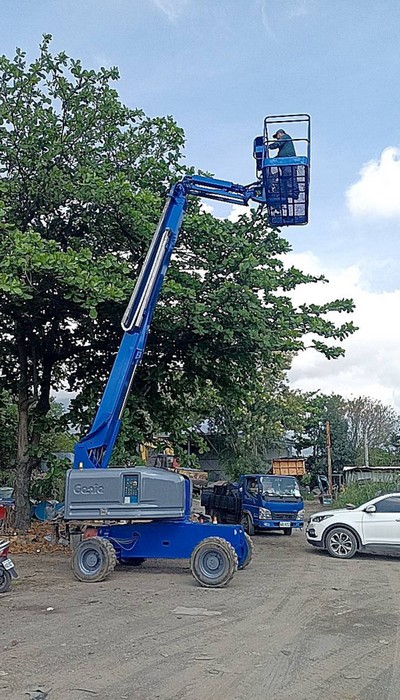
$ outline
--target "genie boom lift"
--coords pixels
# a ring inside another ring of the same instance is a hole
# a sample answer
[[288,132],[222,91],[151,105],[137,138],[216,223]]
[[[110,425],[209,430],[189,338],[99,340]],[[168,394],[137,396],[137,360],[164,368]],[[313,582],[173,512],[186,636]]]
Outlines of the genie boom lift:
[[[135,372],[142,358],[155,307],[178,235],[190,195],[234,204],[247,205],[251,200],[266,207],[270,224],[274,226],[305,225],[308,220],[309,167],[310,162],[310,117],[302,114],[267,117],[264,122],[264,134],[253,141],[257,181],[247,186],[203,176],[188,176],[172,186],[137,282],[122,320],[123,337],[90,431],[76,446],[73,468],[67,472],[64,516],[73,550],[72,569],[79,581],[101,581],[113,570],[117,562],[138,566],[148,558],[189,559],[193,576],[201,586],[218,587],[227,585],[238,568],[243,569],[251,559],[252,543],[242,526],[195,522],[190,519],[191,501],[191,481],[183,476],[166,470],[145,467],[109,468],[110,459],[119,431],[123,413]],[[272,132],[279,127],[278,137],[284,133],[293,155],[281,158],[279,137],[275,142]],[[271,157],[270,150],[278,150],[277,157]]]

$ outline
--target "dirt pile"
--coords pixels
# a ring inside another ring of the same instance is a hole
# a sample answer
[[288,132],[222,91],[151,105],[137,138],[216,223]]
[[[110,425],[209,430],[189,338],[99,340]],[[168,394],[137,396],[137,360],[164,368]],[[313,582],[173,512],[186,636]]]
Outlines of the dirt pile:
[[69,547],[62,543],[62,534],[58,526],[54,524],[33,521],[28,531],[24,534],[11,533],[7,535],[3,535],[2,538],[7,538],[10,542],[10,554],[20,554],[58,553],[63,552],[69,555]]

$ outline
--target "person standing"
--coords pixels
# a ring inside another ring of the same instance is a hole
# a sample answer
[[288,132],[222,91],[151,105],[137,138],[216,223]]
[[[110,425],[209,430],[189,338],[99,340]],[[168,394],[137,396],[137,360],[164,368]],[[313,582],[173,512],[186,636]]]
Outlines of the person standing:
[[[296,175],[296,165],[290,165],[288,166],[280,166],[281,184],[281,195],[285,200],[288,196],[297,199],[299,194],[299,190]],[[276,133],[272,137],[277,140],[268,144],[268,148],[272,150],[277,149],[278,152],[276,157],[281,158],[292,157],[296,157],[296,150],[291,136],[284,131],[284,129],[278,129]]]

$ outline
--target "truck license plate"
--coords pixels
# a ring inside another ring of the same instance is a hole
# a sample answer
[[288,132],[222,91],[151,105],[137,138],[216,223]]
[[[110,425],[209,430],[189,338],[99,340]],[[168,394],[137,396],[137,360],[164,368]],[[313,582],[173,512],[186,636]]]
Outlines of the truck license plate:
[[284,528],[289,528],[290,526],[290,522],[280,522],[279,525],[279,527]]
[[2,563],[2,565],[6,571],[7,570],[14,568],[14,565],[11,559],[5,559]]

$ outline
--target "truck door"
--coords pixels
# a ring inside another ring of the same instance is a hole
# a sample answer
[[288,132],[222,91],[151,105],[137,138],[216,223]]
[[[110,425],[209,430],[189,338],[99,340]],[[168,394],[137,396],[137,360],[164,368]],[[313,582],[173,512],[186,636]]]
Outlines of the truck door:
[[259,508],[258,504],[259,496],[259,486],[257,478],[249,476],[244,478],[243,503],[242,510],[246,511],[251,513],[254,523],[258,522],[258,512]]

